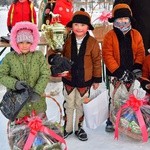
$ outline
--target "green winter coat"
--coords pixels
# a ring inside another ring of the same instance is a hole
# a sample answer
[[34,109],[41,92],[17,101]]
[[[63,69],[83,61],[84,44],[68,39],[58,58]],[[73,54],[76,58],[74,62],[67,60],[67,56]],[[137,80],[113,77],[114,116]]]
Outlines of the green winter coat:
[[[34,51],[36,52],[25,54],[18,54],[15,52],[11,52],[7,54],[4,58],[2,63],[0,66],[0,83],[4,85],[6,88],[11,89],[15,89],[15,84],[17,80],[22,81],[26,81],[26,83],[30,86],[39,94],[43,94],[49,80],[50,72],[47,61],[46,60],[42,52],[40,51]],[[28,102],[22,109],[18,115],[17,118],[23,117],[30,114],[32,110],[35,110],[37,114],[38,113],[45,112],[47,107],[46,106],[45,98],[42,98],[41,96],[41,100],[33,103],[32,102]]]

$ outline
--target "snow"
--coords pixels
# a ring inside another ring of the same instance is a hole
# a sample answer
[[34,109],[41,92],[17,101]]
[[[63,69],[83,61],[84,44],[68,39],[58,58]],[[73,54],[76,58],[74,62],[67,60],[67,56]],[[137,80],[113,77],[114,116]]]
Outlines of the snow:
[[[83,150],[149,150],[150,146],[150,142],[144,143],[130,138],[122,134],[119,136],[119,140],[114,140],[114,133],[109,133],[105,132],[105,121],[104,123],[96,129],[88,129],[84,124],[84,128],[88,135],[88,141],[83,141],[85,142],[80,141],[76,138],[74,134],[70,135],[66,140],[68,148],[68,150],[78,150],[76,149]],[[0,113],[1,122],[0,123],[0,146],[1,150],[9,150],[9,147],[7,139],[7,133],[6,128],[7,130],[7,124],[8,120]],[[49,93],[54,91],[55,90],[59,90],[59,94],[55,96],[54,96],[60,104],[62,108],[63,99],[62,90],[62,82],[54,82],[48,84],[46,89],[46,93],[49,94]],[[49,119],[55,121],[59,119],[59,113],[57,105],[52,101],[48,99],[47,100],[47,104],[48,108],[47,112]],[[6,25],[7,12],[7,8],[3,9],[0,9],[0,36],[6,35],[8,33]],[[0,99],[1,101],[3,95],[4,95],[6,89],[1,84],[0,87]],[[1,57],[0,55],[0,61],[2,58],[8,52],[9,52],[9,47]],[[101,85],[102,88],[104,88],[104,85]],[[0,50],[2,49],[1,47]]]

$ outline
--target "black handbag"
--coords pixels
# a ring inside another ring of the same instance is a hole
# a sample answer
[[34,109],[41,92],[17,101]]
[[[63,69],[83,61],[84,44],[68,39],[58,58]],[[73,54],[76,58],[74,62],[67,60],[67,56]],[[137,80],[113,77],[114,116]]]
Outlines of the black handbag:
[[25,104],[29,101],[30,97],[30,91],[27,87],[26,89],[20,90],[8,90],[3,97],[3,98],[0,104],[0,109],[3,115],[8,119],[12,121],[14,121],[18,114]]

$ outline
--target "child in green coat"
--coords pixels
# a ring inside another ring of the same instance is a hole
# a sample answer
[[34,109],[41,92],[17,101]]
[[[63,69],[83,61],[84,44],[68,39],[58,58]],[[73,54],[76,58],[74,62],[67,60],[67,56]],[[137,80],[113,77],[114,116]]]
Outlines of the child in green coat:
[[23,120],[23,118],[30,118],[32,112],[35,111],[37,115],[41,116],[41,119],[44,119],[46,116],[45,111],[46,113],[46,102],[44,97],[42,97],[43,94],[49,80],[50,72],[48,64],[42,52],[40,51],[35,51],[35,47],[36,48],[39,41],[39,35],[38,30],[36,25],[30,22],[18,22],[20,23],[16,23],[14,27],[12,28],[10,37],[10,41],[11,47],[15,50],[5,55],[2,63],[0,66],[0,83],[6,87],[7,89],[16,90],[22,90],[29,86],[33,89],[32,90],[31,100],[25,104],[13,122],[10,122],[10,126],[15,125],[17,125],[17,121],[19,120]]

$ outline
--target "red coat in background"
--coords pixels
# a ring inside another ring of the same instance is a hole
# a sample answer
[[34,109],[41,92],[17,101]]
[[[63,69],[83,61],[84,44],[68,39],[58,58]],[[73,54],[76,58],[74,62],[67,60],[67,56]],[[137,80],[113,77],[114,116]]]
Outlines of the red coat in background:
[[56,3],[56,4],[53,11],[54,14],[59,14],[60,16],[60,24],[61,22],[64,26],[65,25],[70,21],[71,21],[73,14],[73,5],[71,0],[57,0]]
[[14,3],[11,4],[8,14],[7,21],[7,26],[9,31],[11,31],[11,29],[17,22],[24,21],[29,21],[36,24],[36,14],[33,3],[28,0],[27,0],[23,2],[18,1]]

